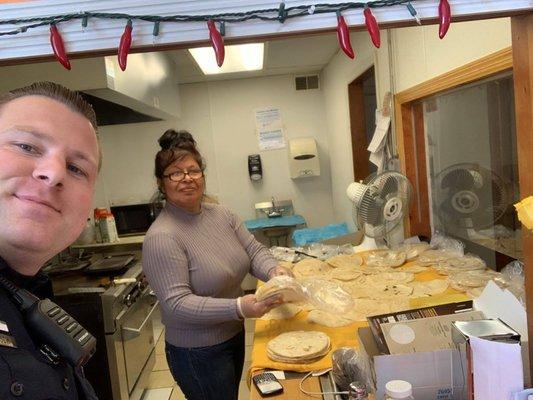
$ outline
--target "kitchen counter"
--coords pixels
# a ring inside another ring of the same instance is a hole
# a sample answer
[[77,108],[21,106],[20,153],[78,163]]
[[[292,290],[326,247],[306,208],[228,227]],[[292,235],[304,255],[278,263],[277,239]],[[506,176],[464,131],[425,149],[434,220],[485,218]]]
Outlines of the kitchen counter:
[[[332,328],[307,322],[307,311],[302,311],[292,318],[279,320],[256,320],[254,331],[254,339],[252,351],[252,359],[248,378],[267,369],[297,371],[298,375],[291,372],[287,377],[291,379],[281,380],[285,392],[271,398],[280,399],[306,399],[310,398],[299,390],[299,383],[306,372],[320,370],[331,367],[331,353],[338,348],[345,347],[358,348],[357,329],[368,325],[367,321],[358,321],[346,326],[336,328]],[[272,361],[268,358],[266,350],[267,343],[281,333],[300,330],[316,330],[326,333],[331,339],[331,351],[321,359],[310,364],[290,364]],[[465,295],[449,287],[444,293],[427,298],[411,299],[411,308],[418,308],[432,305],[467,300]],[[313,377],[309,377],[304,383],[303,387],[309,391],[318,391],[322,386],[322,391],[331,391],[330,385],[324,385],[324,380]],[[434,279],[439,276],[436,271],[430,270],[417,274],[415,279],[420,282]],[[256,400],[261,398],[255,387],[251,383],[251,399]],[[324,395],[323,400],[337,400],[338,398],[328,395]]]
[[129,236],[119,237],[119,240],[116,242],[96,243],[84,244],[74,244],[70,247],[73,249],[81,249],[98,251],[104,248],[111,247],[121,246],[123,245],[133,247],[141,247],[145,237],[145,235],[139,235],[135,236]]

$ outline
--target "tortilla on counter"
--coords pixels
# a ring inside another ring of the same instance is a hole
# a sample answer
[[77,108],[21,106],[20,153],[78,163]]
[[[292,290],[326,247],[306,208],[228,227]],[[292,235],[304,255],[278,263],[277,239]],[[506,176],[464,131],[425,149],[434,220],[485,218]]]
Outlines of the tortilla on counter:
[[331,268],[324,262],[320,260],[312,258],[308,258],[300,261],[293,266],[293,272],[296,278],[299,279],[315,276],[322,276],[326,274]]
[[362,257],[356,254],[342,254],[330,258],[326,260],[326,263],[335,268],[343,268],[358,267],[362,265],[363,261]]

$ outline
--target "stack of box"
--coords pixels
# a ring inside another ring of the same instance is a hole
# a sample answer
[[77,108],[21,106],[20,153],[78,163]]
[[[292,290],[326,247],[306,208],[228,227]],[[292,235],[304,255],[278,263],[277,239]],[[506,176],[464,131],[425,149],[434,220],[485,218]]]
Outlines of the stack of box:
[[[360,349],[368,360],[376,390],[376,398],[383,398],[386,381],[395,379],[406,380],[412,384],[414,398],[418,400],[504,400],[506,397],[491,397],[478,388],[478,393],[483,393],[484,397],[474,396],[473,373],[473,364],[468,362],[469,342],[477,340],[491,341],[489,345],[494,346],[502,342],[514,344],[514,348],[503,348],[502,359],[512,354],[510,363],[505,368],[514,367],[516,379],[512,378],[508,387],[518,390],[523,388],[522,362],[520,355],[520,335],[498,319],[486,320],[487,316],[494,317],[492,310],[467,301],[417,309],[367,318],[370,326],[358,330]],[[488,355],[486,359],[495,365],[488,366],[478,361],[479,370],[489,371],[493,370],[502,375],[501,366]],[[494,329],[482,331],[467,329],[467,327],[491,327]],[[498,298],[498,293],[492,291],[489,296]],[[496,385],[505,387],[501,379]],[[470,335],[477,335],[473,340]]]

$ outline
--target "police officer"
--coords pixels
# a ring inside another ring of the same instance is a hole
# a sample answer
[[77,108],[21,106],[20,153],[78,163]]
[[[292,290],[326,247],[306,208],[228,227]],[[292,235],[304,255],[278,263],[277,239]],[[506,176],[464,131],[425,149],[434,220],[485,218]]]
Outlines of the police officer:
[[[72,243],[81,233],[91,208],[94,188],[99,166],[99,151],[96,133],[96,119],[93,109],[76,93],[51,82],[41,82],[0,95],[0,274],[18,286],[26,289],[41,298],[52,296],[50,280],[39,270],[45,262]],[[41,351],[41,344],[35,342],[33,334],[25,327],[21,313],[7,292],[0,287],[0,399],[22,399],[41,400],[58,399],[95,400],[96,395],[79,368],[73,367],[61,359],[53,359]]]

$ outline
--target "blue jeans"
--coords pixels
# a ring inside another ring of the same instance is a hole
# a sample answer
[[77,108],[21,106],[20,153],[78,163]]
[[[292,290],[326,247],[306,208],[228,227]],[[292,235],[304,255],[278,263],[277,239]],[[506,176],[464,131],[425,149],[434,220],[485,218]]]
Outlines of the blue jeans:
[[171,372],[178,385],[188,400],[237,400],[239,387],[244,361],[244,346],[245,336],[244,330],[225,342],[212,346],[192,348],[175,347],[167,342],[165,350],[168,364]]

